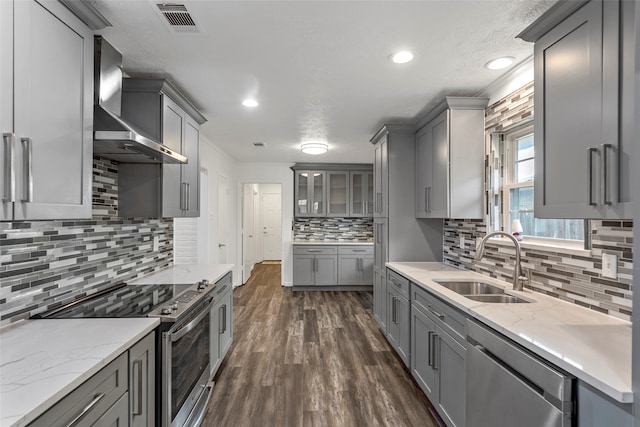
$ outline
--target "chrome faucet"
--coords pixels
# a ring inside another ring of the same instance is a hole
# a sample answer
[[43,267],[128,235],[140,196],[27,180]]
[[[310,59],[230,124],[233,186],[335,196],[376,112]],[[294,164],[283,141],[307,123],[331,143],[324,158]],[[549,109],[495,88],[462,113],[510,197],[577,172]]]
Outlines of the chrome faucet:
[[523,281],[524,277],[521,277],[522,273],[521,260],[521,248],[518,240],[512,235],[503,231],[494,231],[487,234],[482,239],[474,258],[477,262],[482,258],[484,254],[486,241],[492,236],[501,235],[508,237],[513,241],[515,247],[516,257],[513,278],[513,290],[519,291],[523,291]]

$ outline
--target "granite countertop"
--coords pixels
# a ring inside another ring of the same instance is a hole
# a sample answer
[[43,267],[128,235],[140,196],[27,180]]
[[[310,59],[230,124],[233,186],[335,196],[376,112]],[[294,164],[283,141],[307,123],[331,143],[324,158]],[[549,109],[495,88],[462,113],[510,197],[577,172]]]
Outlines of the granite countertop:
[[63,397],[76,388],[157,327],[160,323],[159,319],[154,318],[100,319],[57,319],[25,320],[0,328],[0,425],[16,427],[29,424]]
[[351,246],[366,245],[370,246],[374,244],[374,241],[331,241],[327,240],[319,241],[307,241],[295,240],[291,243],[294,245],[302,245],[323,246],[327,245],[332,246]]
[[[632,328],[629,322],[529,290],[513,291],[511,284],[473,272],[463,271],[437,263],[409,263],[393,262],[385,265],[408,279],[509,338],[619,402],[628,403],[633,401],[631,378],[631,342]],[[468,299],[435,283],[436,280],[453,280],[457,279],[478,279],[504,288],[508,293],[529,300],[530,304],[500,304],[482,303]]]
[[184,264],[182,265],[174,265],[129,282],[127,284],[138,285],[168,284],[181,285],[191,285],[206,279],[213,283],[220,279],[234,268],[234,264]]

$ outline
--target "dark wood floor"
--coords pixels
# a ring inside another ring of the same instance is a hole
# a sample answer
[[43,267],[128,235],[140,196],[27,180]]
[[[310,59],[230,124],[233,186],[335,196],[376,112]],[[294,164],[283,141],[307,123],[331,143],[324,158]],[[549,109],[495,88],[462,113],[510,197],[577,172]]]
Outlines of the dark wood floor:
[[217,376],[214,390],[203,425],[210,426],[438,426],[429,412],[429,402],[414,382],[381,333],[372,315],[372,294],[368,292],[296,292],[280,286],[280,265],[258,265],[247,284],[234,290],[234,343]]

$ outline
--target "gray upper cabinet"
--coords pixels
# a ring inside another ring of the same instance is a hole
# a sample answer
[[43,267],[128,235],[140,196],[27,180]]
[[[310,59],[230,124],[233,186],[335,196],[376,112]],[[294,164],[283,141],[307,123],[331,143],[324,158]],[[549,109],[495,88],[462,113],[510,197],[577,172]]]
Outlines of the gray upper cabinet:
[[326,171],[298,170],[295,173],[294,183],[295,187],[294,202],[295,204],[294,209],[296,217],[323,217],[327,216],[326,205]]
[[592,0],[584,2],[560,2],[519,35],[524,40],[534,42],[535,82],[534,108],[535,118],[535,214],[541,218],[632,218],[630,191],[631,180],[630,161],[633,142],[634,74],[636,49],[634,45],[634,1],[600,1]]
[[415,176],[416,182],[415,191],[415,209],[417,218],[474,218],[479,219],[483,217],[484,141],[484,110],[488,102],[488,98],[446,97],[444,102],[425,117],[422,121],[427,123],[416,132],[415,155]]
[[200,213],[199,200],[200,172],[199,141],[200,126],[207,120],[177,90],[166,81],[161,79],[124,79],[123,84],[122,116],[147,135],[160,141],[169,148],[187,157],[187,164],[140,164],[122,163],[119,167],[119,214],[124,217],[198,217]]
[[388,217],[388,187],[389,183],[388,162],[388,134],[385,128],[385,132],[379,136],[374,137],[372,141],[375,145],[374,152],[374,217],[379,217],[381,218]]
[[349,189],[349,171],[327,171],[327,217],[342,217],[349,216],[349,202],[350,198]]
[[351,217],[372,217],[374,212],[374,180],[373,171],[351,171],[349,175],[350,197],[350,207],[349,212]]
[[93,99],[93,33],[74,15],[57,1],[1,1],[0,6],[0,64],[1,80],[0,115],[3,143],[0,153],[0,186],[2,193],[0,220],[63,219],[91,218],[91,206]]

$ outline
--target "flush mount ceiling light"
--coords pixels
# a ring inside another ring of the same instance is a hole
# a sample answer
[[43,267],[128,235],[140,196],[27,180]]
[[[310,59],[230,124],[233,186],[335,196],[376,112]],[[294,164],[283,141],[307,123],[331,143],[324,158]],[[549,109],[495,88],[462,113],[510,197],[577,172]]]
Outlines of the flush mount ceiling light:
[[324,143],[314,142],[312,143],[304,143],[299,147],[303,153],[315,155],[327,153],[328,149],[328,144]]
[[414,56],[411,52],[407,51],[400,51],[395,53],[394,53],[389,56],[390,61],[397,64],[402,64],[410,62],[414,57]]
[[484,66],[488,69],[493,70],[497,70],[506,68],[513,64],[515,58],[511,57],[502,57],[491,60]]
[[259,104],[256,100],[252,99],[247,99],[242,102],[242,103],[244,106],[254,108],[252,107],[257,107]]

